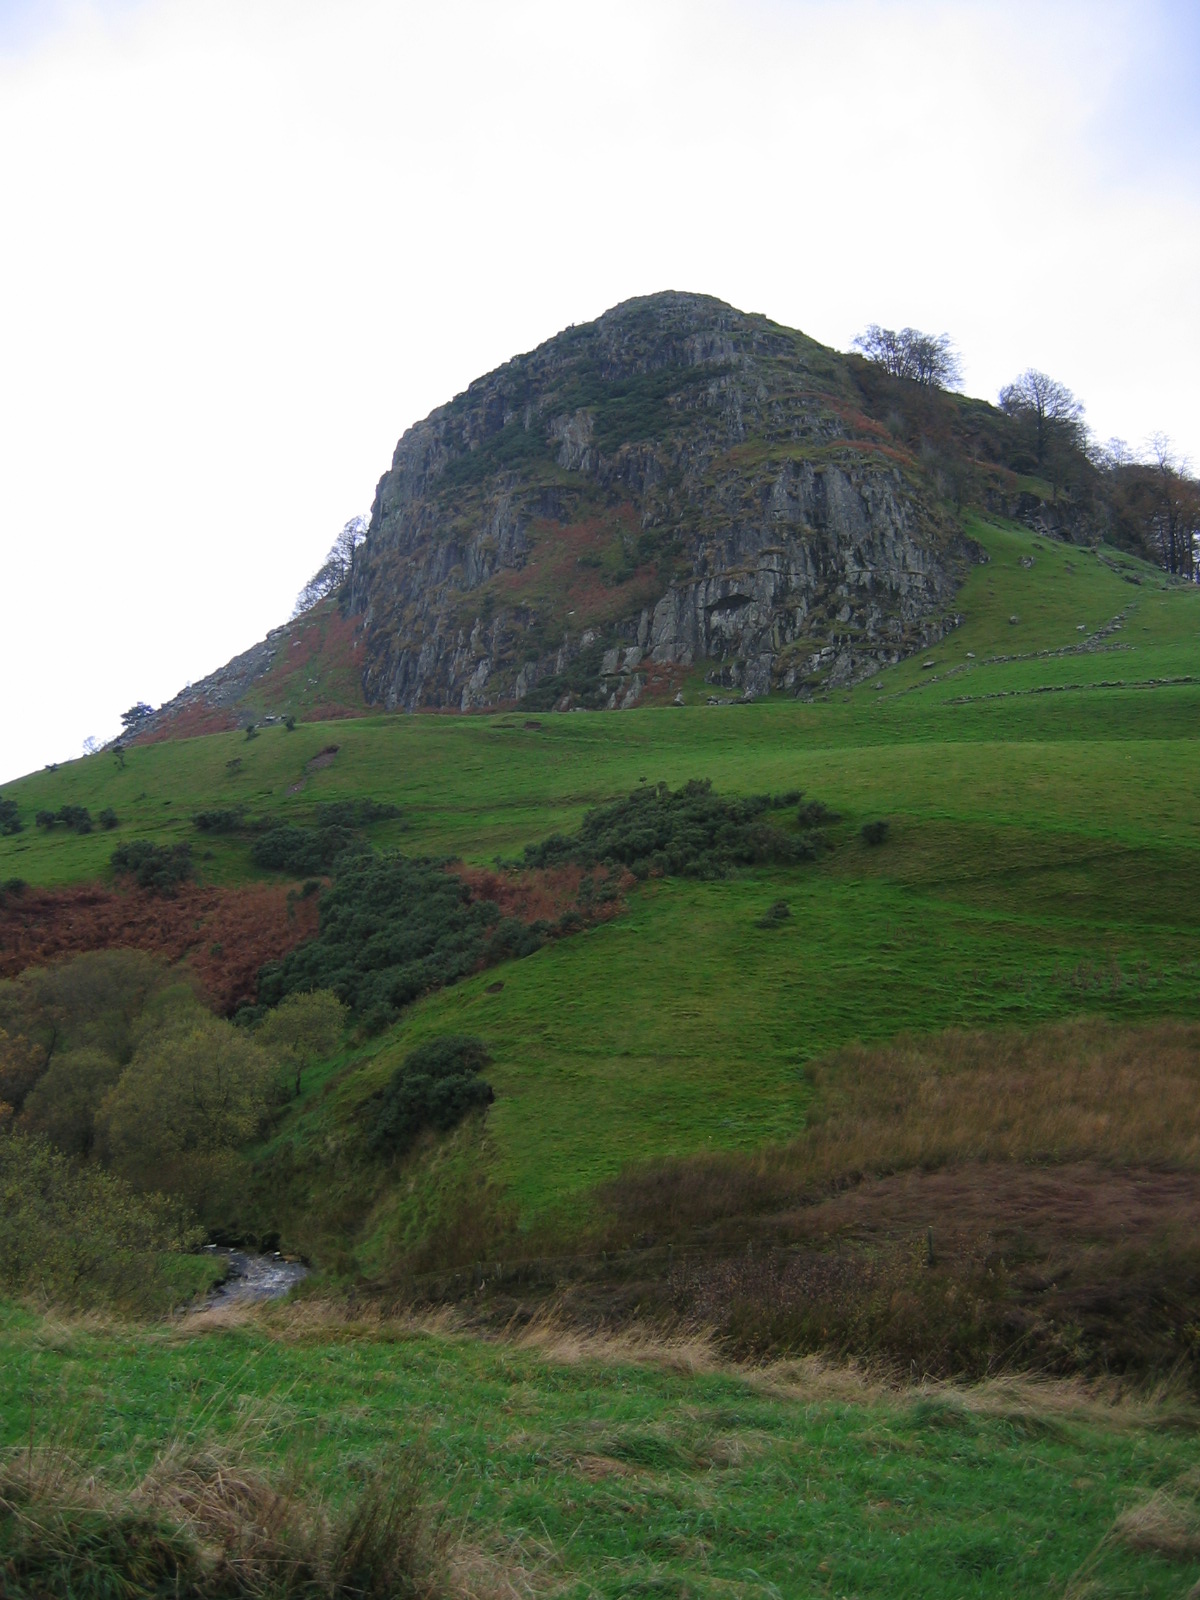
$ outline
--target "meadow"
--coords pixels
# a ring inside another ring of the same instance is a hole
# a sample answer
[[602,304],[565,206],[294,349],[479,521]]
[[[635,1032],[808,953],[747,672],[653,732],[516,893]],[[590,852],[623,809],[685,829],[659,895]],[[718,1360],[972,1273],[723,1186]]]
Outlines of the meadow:
[[[10,1306],[0,1312],[0,1413],[7,1476],[55,1460],[68,1501],[92,1475],[112,1504],[134,1503],[165,1454],[223,1450],[328,1523],[383,1463],[418,1462],[445,1593],[463,1595],[1182,1595],[1197,1575],[1195,1410],[1200,1141],[1200,592],[1111,549],[1092,552],[976,520],[970,529],[986,554],[955,601],[960,620],[940,644],[860,685],[813,700],[718,704],[698,671],[684,685],[685,702],[616,714],[366,717],[129,747],[6,785],[28,825],[0,842],[0,886],[111,885],[110,852],[129,839],[191,844],[200,890],[296,910],[300,885],[254,868],[249,836],[196,832],[192,814],[213,808],[307,824],[322,801],[371,799],[401,811],[362,830],[372,845],[491,871],[641,785],[704,778],[728,796],[799,791],[837,814],[818,860],[707,881],[656,876],[626,889],[618,913],[416,1001],[382,1034],[350,1033],[251,1150],[229,1232],[277,1236],[320,1269],[306,1297],[242,1322],[195,1316],[142,1327]],[[446,1033],[484,1040],[495,1104],[392,1162],[371,1153],[363,1117],[409,1051]],[[117,812],[112,832],[34,828],[33,812],[69,804]],[[452,1306],[421,1319],[398,1306]]]
[[[311,1520],[354,1498],[380,1459],[418,1485],[427,1577],[400,1592],[471,1596],[650,1597],[955,1596],[1179,1597],[1200,1553],[1193,1412],[1169,1396],[1117,1399],[1068,1386],[1009,1379],[967,1389],[928,1385],[899,1390],[812,1360],[745,1369],[722,1364],[702,1340],[589,1339],[554,1327],[534,1328],[517,1340],[487,1341],[411,1321],[392,1323],[313,1306],[231,1322],[197,1319],[154,1330],[48,1320],[9,1310],[0,1319],[0,1436],[6,1444],[7,1496],[24,1475],[37,1486],[41,1517],[74,1500],[76,1526],[87,1525],[86,1475],[93,1509],[106,1496],[146,1508],[146,1487],[191,1474],[193,1531],[237,1530],[237,1506],[195,1508],[195,1485],[222,1473],[258,1508],[264,1483],[283,1483]],[[109,1594],[96,1558],[90,1577],[62,1562],[74,1594]]]

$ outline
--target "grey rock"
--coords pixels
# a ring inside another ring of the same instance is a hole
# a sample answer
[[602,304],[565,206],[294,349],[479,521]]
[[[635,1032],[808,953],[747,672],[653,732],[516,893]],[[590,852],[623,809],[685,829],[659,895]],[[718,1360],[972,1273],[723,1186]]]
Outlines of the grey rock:
[[[645,662],[689,668],[704,661],[709,682],[757,696],[782,688],[796,694],[860,681],[915,650],[931,648],[958,621],[947,608],[974,552],[914,471],[904,475],[870,432],[853,432],[852,386],[843,359],[793,332],[703,296],[665,294],[626,303],[486,376],[404,434],[378,487],[368,535],[353,564],[349,600],[365,635],[363,686],[367,701],[393,709],[443,706],[466,709],[515,703],[592,650],[595,680],[584,703],[625,707],[641,697]],[[604,681],[619,673],[636,675],[624,690]],[[624,567],[602,552],[625,549]],[[555,702],[579,703],[577,686]]]

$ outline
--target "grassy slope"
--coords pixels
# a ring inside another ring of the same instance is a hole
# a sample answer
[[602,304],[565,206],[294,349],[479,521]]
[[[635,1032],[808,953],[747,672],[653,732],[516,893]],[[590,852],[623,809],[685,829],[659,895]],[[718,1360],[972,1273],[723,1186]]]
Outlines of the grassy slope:
[[[303,814],[314,800],[358,793],[400,801],[409,827],[381,826],[376,841],[486,861],[577,820],[586,806],[648,781],[704,775],[734,793],[799,786],[845,813],[834,852],[816,867],[713,884],[657,883],[635,894],[626,916],[511,965],[493,995],[494,972],[427,1000],[340,1076],[311,1085],[307,1104],[279,1136],[298,1164],[297,1201],[337,1193],[329,1137],[420,1037],[450,1029],[482,1033],[494,1050],[497,1102],[487,1122],[486,1167],[529,1223],[580,1219],[591,1185],[634,1160],[709,1147],[747,1146],[797,1131],[806,1113],[804,1062],[849,1040],[968,1024],[1025,1023],[1093,1007],[1132,1017],[1196,1012],[1200,921],[1200,829],[1195,812],[1200,702],[1200,678],[1200,593],[1174,587],[1130,558],[1054,544],[1017,529],[975,526],[991,560],[973,571],[958,600],[964,623],[935,651],[821,703],[707,707],[707,686],[692,684],[691,707],[612,716],[374,719],[135,749],[122,772],[102,756],[8,787],[23,805],[114,805],[123,820],[118,836],[192,837],[187,815],[203,803]],[[0,874],[58,883],[102,870],[114,836],[37,838],[32,831],[0,843]],[[386,1260],[389,1236],[411,1227],[411,1205],[394,1191],[365,1230],[368,1260]],[[217,881],[237,881],[249,868],[239,847],[216,841],[201,869]],[[363,1221],[360,1179],[344,1175],[337,1229]],[[893,819],[888,845],[871,852],[856,837],[859,823],[881,814]],[[309,759],[331,741],[341,746],[335,761],[289,795]],[[767,932],[754,921],[781,894],[792,903],[792,921]]]
[[169,1441],[215,1444],[250,1435],[267,1466],[287,1462],[335,1504],[385,1450],[415,1446],[426,1453],[430,1497],[444,1505],[451,1532],[494,1562],[490,1593],[553,1593],[564,1597],[695,1596],[953,1596],[960,1600],[1019,1594],[1173,1597],[1184,1593],[1195,1568],[1114,1536],[1114,1519],[1165,1488],[1177,1491],[1194,1478],[1194,1438],[1186,1418],[1150,1408],[1115,1412],[1032,1386],[888,1395],[843,1376],[794,1367],[760,1375],[710,1369],[691,1373],[582,1351],[582,1359],[562,1361],[539,1350],[388,1329],[359,1329],[275,1319],[270,1329],[127,1331],[64,1326],[0,1307],[0,1444],[19,1452],[54,1444],[113,1487],[135,1479]]

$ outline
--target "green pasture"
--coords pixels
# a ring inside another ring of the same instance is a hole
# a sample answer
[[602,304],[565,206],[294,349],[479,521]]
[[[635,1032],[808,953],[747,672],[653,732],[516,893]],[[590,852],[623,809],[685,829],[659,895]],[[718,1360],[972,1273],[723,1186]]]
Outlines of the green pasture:
[[53,1448],[112,1488],[133,1483],[168,1445],[248,1450],[252,1464],[336,1505],[387,1452],[419,1451],[427,1495],[453,1546],[491,1565],[496,1592],[549,1593],[571,1600],[660,1595],[771,1600],[823,1597],[1013,1596],[1178,1597],[1199,1574],[1195,1559],[1172,1559],[1121,1537],[1118,1517],[1166,1490],[1190,1506],[1196,1444],[1188,1413],[1039,1402],[1037,1390],[856,1392],[855,1381],[791,1372],[686,1371],[591,1356],[564,1365],[533,1349],[395,1329],[289,1328],[285,1315],[268,1326],[208,1331],[87,1328],[0,1307],[0,1441],[19,1465],[23,1452]]
[[[819,863],[713,883],[656,881],[634,890],[621,917],[420,1002],[391,1033],[311,1079],[305,1099],[276,1135],[318,1212],[344,1189],[347,1146],[364,1102],[416,1042],[439,1031],[479,1033],[493,1051],[496,1098],[477,1163],[526,1223],[579,1221],[592,1186],[632,1162],[713,1147],[746,1147],[795,1134],[807,1116],[806,1062],[849,1041],[961,1026],[1025,1025],[1091,1008],[1129,1017],[1196,1013],[1200,1000],[1200,593],[1122,554],[1060,545],[1017,528],[972,525],[990,560],[974,568],[955,603],[963,619],[941,644],[866,683],[809,704],[782,698],[713,708],[693,685],[690,705],[613,714],[379,717],[131,748],[123,767],[101,754],[5,787],[25,813],[66,803],[115,808],[122,823],[114,834],[23,833],[0,841],[0,877],[54,885],[105,874],[113,844],[128,836],[193,840],[201,881],[238,882],[251,872],[246,844],[197,834],[189,821],[195,809],[232,806],[304,820],[318,801],[358,795],[399,803],[404,819],[369,830],[375,844],[487,863],[579,821],[586,808],[646,783],[705,777],[730,794],[799,788],[842,814]],[[387,1236],[411,1228],[402,1189],[370,1196],[353,1185],[337,1199],[371,1260],[387,1259]],[[888,818],[888,842],[871,850],[858,837],[862,822]],[[779,897],[792,909],[787,923],[761,930],[756,919]],[[307,764],[333,743],[338,754],[317,771]]]

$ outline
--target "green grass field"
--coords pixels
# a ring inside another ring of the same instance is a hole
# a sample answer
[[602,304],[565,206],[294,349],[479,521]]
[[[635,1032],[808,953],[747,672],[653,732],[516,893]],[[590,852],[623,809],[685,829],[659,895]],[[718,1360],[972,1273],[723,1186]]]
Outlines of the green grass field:
[[[307,1252],[338,1291],[354,1281],[391,1291],[421,1250],[464,1228],[457,1258],[478,1261],[500,1229],[509,1250],[597,1248],[602,1184],[669,1159],[763,1150],[802,1136],[836,1077],[820,1065],[846,1046],[957,1029],[1029,1028],[1086,1011],[1133,1023],[1200,1012],[1200,594],[1115,551],[1091,552],[976,522],[988,561],[974,569],[955,604],[963,619],[941,644],[866,683],[819,700],[711,706],[699,672],[685,687],[687,705],[614,714],[374,717],[131,748],[123,767],[103,753],[5,786],[28,826],[0,843],[0,877],[50,887],[108,878],[108,855],[121,840],[192,841],[200,881],[234,887],[253,876],[247,841],[195,833],[192,812],[225,806],[306,821],[318,801],[361,796],[398,803],[404,817],[369,829],[372,844],[491,865],[636,787],[702,776],[729,795],[799,788],[842,814],[818,862],[715,881],[652,880],[631,891],[621,915],[417,1002],[393,1028],[312,1069],[267,1144],[250,1152],[239,1224]],[[337,1503],[390,1448],[416,1448],[459,1564],[451,1592],[466,1595],[794,1597],[1183,1596],[1200,1573],[1194,1414],[1181,1402],[1103,1404],[1083,1391],[1012,1379],[975,1388],[888,1387],[809,1365],[733,1369],[698,1347],[663,1352],[560,1335],[491,1341],[372,1321],[356,1326],[307,1299],[241,1325],[105,1326],[0,1306],[0,1437],[12,1472],[30,1449],[59,1448],[108,1486],[129,1487],[170,1444],[248,1434],[266,1472],[299,1466],[307,1491]],[[444,1032],[479,1034],[492,1052],[493,1107],[394,1167],[367,1157],[360,1128],[363,1106],[415,1044]],[[120,827],[84,836],[33,828],[35,809],[114,807]],[[879,817],[891,823],[886,843],[871,849],[858,830]],[[780,897],[792,914],[775,927],[757,924]],[[1144,1291],[1125,1267],[1129,1303]]]
[[1105,1406],[1069,1389],[1014,1383],[971,1389],[882,1390],[845,1373],[798,1364],[757,1371],[719,1368],[685,1345],[639,1361],[634,1350],[560,1337],[514,1345],[385,1326],[272,1316],[264,1325],[143,1331],[76,1326],[0,1311],[0,1438],[19,1468],[25,1453],[67,1447],[80,1472],[96,1469],[106,1486],[134,1483],[166,1448],[253,1439],[256,1460],[269,1472],[300,1464],[302,1487],[337,1503],[385,1451],[419,1450],[430,1507],[439,1511],[468,1594],[584,1597],[866,1597],[1062,1595],[1098,1597],[1180,1597],[1196,1574],[1195,1437],[1191,1412],[1166,1404]]
[[[359,794],[398,802],[405,820],[373,829],[376,844],[488,862],[578,821],[586,808],[647,782],[709,777],[720,792],[802,789],[842,813],[831,852],[814,866],[705,884],[663,880],[635,891],[622,917],[419,1003],[393,1032],[329,1075],[314,1073],[306,1101],[275,1139],[305,1179],[305,1207],[341,1190],[339,1128],[416,1041],[445,1030],[479,1033],[494,1051],[496,1100],[484,1144],[472,1153],[528,1226],[579,1222],[592,1187],[631,1163],[710,1148],[745,1148],[798,1133],[809,1109],[804,1063],[850,1041],[962,1026],[1030,1025],[1084,1009],[1133,1018],[1198,1012],[1200,965],[1200,595],[1126,556],[1056,544],[1017,529],[972,525],[990,559],[973,570],[957,602],[963,621],[939,647],[828,700],[708,707],[703,685],[688,692],[694,705],[615,715],[375,718],[133,748],[123,769],[103,754],[7,787],[25,809],[72,803],[116,809],[122,824],[113,835],[21,834],[0,842],[0,874],[48,885],[103,875],[113,843],[129,836],[195,840],[202,879],[236,883],[250,872],[245,845],[195,835],[189,815],[202,806],[246,805],[251,814],[307,815],[315,801]],[[396,1193],[383,1193],[377,1219],[356,1224],[370,1258],[387,1255],[377,1228],[410,1230]],[[871,850],[857,837],[860,824],[879,816],[891,821],[888,843]],[[792,919],[774,930],[754,926],[766,905],[784,896]],[[307,774],[307,762],[336,742],[331,764]]]

